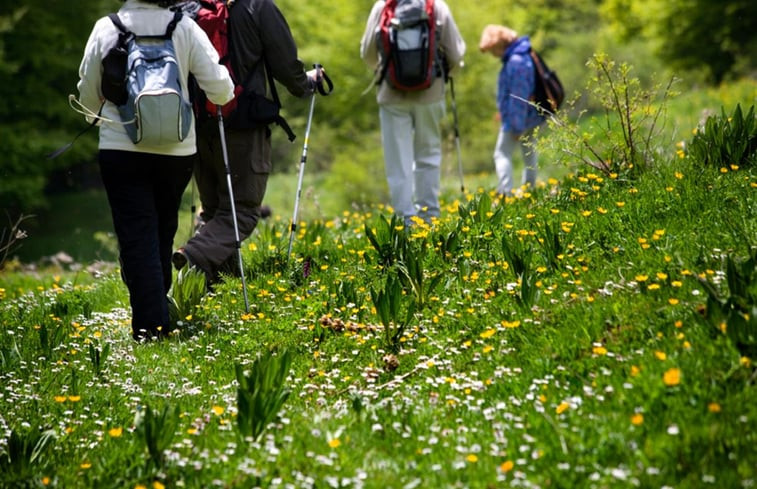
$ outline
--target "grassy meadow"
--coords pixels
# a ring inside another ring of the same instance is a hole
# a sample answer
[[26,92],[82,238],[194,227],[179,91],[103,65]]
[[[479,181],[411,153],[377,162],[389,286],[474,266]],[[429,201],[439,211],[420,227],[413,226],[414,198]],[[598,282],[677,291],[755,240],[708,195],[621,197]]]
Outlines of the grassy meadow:
[[[289,215],[282,211],[263,223],[243,247],[247,289],[230,277],[206,295],[192,272],[177,277],[172,293],[177,331],[165,341],[137,345],[130,337],[128,296],[114,265],[95,263],[31,274],[9,268],[0,277],[0,487],[111,488],[492,488],[497,487],[558,488],[745,488],[757,485],[757,218],[757,171],[753,84],[744,85],[741,112],[729,101],[706,124],[695,130],[701,110],[672,101],[670,119],[685,118],[675,139],[668,135],[643,154],[590,167],[577,161],[552,178],[547,169],[537,187],[503,200],[486,189],[491,176],[471,176],[464,196],[452,175],[446,179],[442,215],[435,223],[403,228],[383,205],[355,208],[302,221],[288,258]],[[615,156],[629,148],[609,146]]]

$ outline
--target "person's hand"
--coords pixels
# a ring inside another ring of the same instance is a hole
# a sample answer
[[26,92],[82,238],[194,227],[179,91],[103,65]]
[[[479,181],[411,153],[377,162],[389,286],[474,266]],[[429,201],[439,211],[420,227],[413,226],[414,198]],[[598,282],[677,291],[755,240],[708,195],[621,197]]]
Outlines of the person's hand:
[[306,73],[314,92],[316,90],[322,95],[329,95],[333,89],[333,84],[322,65],[318,64],[315,64],[313,69]]
[[307,70],[306,74],[311,83],[314,87],[323,82],[324,77],[323,74],[325,71],[323,67],[320,66],[316,68],[308,71]]

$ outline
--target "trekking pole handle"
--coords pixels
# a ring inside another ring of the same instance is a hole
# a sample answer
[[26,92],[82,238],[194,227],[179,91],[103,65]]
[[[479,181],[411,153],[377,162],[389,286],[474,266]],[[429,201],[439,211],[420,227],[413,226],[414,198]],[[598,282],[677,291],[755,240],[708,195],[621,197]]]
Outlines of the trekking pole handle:
[[[332,81],[328,75],[324,72],[322,64],[316,63],[312,66],[317,70],[317,75],[316,88],[321,95],[326,96],[333,92],[334,86]],[[324,88],[323,81],[325,81],[328,87],[328,91]]]

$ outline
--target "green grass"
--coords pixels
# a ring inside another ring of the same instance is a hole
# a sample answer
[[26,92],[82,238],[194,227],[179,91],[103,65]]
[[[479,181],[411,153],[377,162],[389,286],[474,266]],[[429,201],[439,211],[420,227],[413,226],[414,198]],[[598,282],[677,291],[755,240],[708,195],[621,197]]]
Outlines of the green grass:
[[[10,255],[24,264],[47,263],[51,257],[60,252],[67,254],[77,263],[89,263],[96,260],[113,261],[117,260],[117,248],[106,194],[101,188],[79,193],[64,193],[50,196],[50,207],[35,214],[25,221],[21,227],[27,232],[28,238],[17,242]],[[327,172],[313,173],[306,170],[303,181],[298,220],[328,219],[341,215],[345,208],[341,206],[342,199],[337,189],[329,188]],[[289,223],[293,215],[298,175],[290,173],[275,173],[270,177],[265,202],[273,210],[273,219]],[[193,224],[192,208],[200,208],[199,196],[191,184],[185,191],[179,216],[179,227],[175,240],[177,246],[190,238]],[[445,164],[446,171],[442,181],[442,193],[449,201],[461,195],[456,160]],[[496,183],[496,175],[486,174],[464,175],[464,184],[468,190],[493,187]],[[566,174],[565,168],[547,164],[539,176],[544,180]],[[386,184],[382,180],[376,183],[379,195]],[[520,167],[516,166],[516,178],[520,178]],[[383,160],[375,163],[383,168]]]
[[290,189],[276,176],[274,218],[262,223],[243,249],[251,311],[245,312],[240,280],[227,279],[193,309],[182,303],[181,333],[161,343],[136,344],[131,340],[127,294],[116,270],[25,274],[5,271],[0,280],[0,487],[248,488],[253,487],[564,487],[611,488],[642,487],[751,487],[757,479],[757,408],[756,399],[757,237],[757,168],[751,165],[708,168],[689,157],[680,158],[672,141],[655,165],[630,179],[612,178],[584,168],[541,184],[522,198],[499,201],[488,190],[492,175],[472,176],[463,197],[454,178],[446,177],[442,217],[431,227],[397,228],[380,205],[321,216],[305,204],[292,255],[287,257]]
[[[5,482],[18,475],[32,486],[89,487],[208,487],[221,480],[226,487],[272,486],[319,487],[335,484],[369,487],[490,487],[518,483],[542,487],[703,487],[740,487],[755,480],[757,419],[753,362],[699,312],[707,300],[699,276],[726,295],[724,254],[741,260],[754,251],[757,223],[746,217],[757,203],[757,173],[747,168],[726,172],[678,159],[647,173],[631,185],[582,172],[507,204],[492,202],[487,192],[470,194],[461,209],[449,202],[437,227],[412,229],[394,252],[405,264],[418,257],[426,277],[442,278],[395,345],[388,343],[368,292],[402,270],[385,262],[363,234],[367,224],[382,241],[380,210],[346,215],[336,221],[310,222],[297,235],[294,258],[286,265],[286,224],[269,220],[248,243],[245,253],[252,312],[244,313],[239,281],[227,281],[186,319],[187,335],[161,343],[136,346],[130,339],[124,292],[116,273],[84,285],[57,283],[0,302],[0,320],[7,331],[0,343],[2,426],[32,444],[37,429],[52,429],[55,436],[25,472],[21,464],[4,464]],[[237,401],[234,364],[249,368],[261,352],[288,350],[293,359],[285,385],[292,393],[259,440],[245,441],[236,429]],[[513,272],[512,256],[503,253],[502,239],[518,244],[532,259],[520,280]],[[150,407],[157,418],[150,421],[158,448],[151,452],[139,413]],[[558,250],[552,263],[540,244],[548,224],[556,233]],[[526,300],[521,283],[531,280],[538,293]],[[88,349],[102,351],[106,344],[110,353],[96,364]],[[400,296],[400,311],[410,306],[409,294]]]

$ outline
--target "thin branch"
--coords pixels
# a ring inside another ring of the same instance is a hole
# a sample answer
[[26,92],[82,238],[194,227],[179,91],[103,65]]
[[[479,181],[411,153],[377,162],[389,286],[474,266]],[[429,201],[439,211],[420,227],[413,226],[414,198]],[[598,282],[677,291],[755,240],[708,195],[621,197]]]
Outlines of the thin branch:
[[19,241],[27,237],[27,233],[19,228],[22,222],[34,216],[32,215],[26,216],[21,214],[14,223],[8,214],[7,218],[11,225],[10,229],[4,228],[0,237],[0,270],[3,267],[8,255],[15,244]]

